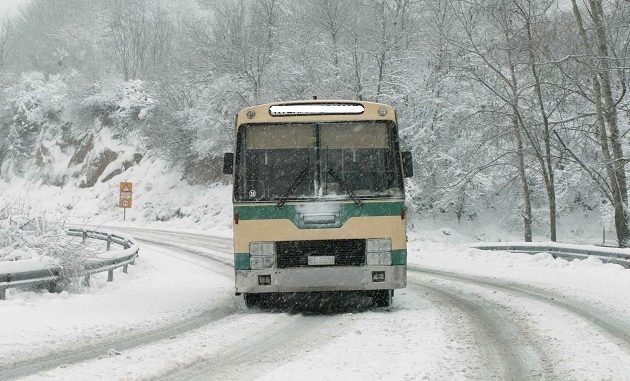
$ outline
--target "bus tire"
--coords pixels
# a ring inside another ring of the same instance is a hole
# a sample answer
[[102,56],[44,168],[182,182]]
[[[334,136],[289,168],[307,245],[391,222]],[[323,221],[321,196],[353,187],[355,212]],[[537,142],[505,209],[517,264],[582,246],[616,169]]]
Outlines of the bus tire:
[[374,291],[373,296],[372,294],[373,305],[377,307],[390,307],[392,303],[392,290],[376,290],[378,291]]
[[255,308],[255,307],[259,306],[261,298],[260,299],[260,294],[245,293],[244,296],[245,304],[248,309]]

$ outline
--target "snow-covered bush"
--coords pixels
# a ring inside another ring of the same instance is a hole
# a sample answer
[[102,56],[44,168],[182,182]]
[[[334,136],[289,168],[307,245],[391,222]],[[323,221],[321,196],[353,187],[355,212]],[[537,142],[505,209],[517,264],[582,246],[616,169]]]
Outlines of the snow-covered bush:
[[48,258],[61,267],[61,280],[56,286],[64,288],[73,284],[75,279],[85,267],[86,262],[98,252],[98,247],[82,244],[81,239],[68,236],[63,227],[63,214],[57,214],[53,217],[46,218],[45,215],[27,212],[29,214],[22,214],[18,211],[5,205],[0,208],[0,266],[3,261],[11,261],[32,260]]
[[0,174],[6,174],[10,168],[17,173],[24,173],[26,164],[33,158],[40,148],[43,141],[51,136],[57,135],[64,126],[62,119],[63,102],[67,89],[60,76],[47,76],[37,72],[23,73],[18,82],[2,91],[0,109],[0,123],[3,131],[0,143]]
[[135,130],[137,126],[145,121],[153,108],[155,103],[153,99],[146,90],[144,82],[140,80],[131,80],[129,81],[110,84],[95,84],[92,89],[93,93],[81,102],[78,110],[82,118],[111,128],[116,138],[126,137],[129,132]]
[[168,202],[160,203],[148,202],[144,204],[144,216],[146,220],[151,221],[168,221],[174,218],[179,218],[184,217],[181,208],[177,206],[172,203],[167,201]]
[[234,80],[228,76],[217,79],[213,85],[203,90],[195,107],[183,111],[180,115],[184,123],[182,127],[194,133],[191,150],[199,158],[221,157],[226,148],[232,146],[234,133],[234,116],[238,111],[240,104],[234,93]]

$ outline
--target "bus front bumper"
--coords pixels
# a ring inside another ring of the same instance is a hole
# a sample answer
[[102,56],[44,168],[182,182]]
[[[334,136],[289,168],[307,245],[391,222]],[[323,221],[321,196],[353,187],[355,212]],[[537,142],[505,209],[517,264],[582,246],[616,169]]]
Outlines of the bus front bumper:
[[236,293],[296,292],[325,291],[351,291],[389,289],[398,289],[406,287],[406,265],[394,265],[396,266],[328,267],[307,267],[280,269],[250,270],[235,270]]

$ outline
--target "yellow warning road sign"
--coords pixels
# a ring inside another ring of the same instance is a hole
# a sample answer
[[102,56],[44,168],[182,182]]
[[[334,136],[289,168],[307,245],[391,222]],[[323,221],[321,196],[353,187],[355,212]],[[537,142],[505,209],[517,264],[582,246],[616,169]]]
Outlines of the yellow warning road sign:
[[121,182],[120,185],[119,199],[118,208],[131,208],[132,204],[133,184],[130,182]]

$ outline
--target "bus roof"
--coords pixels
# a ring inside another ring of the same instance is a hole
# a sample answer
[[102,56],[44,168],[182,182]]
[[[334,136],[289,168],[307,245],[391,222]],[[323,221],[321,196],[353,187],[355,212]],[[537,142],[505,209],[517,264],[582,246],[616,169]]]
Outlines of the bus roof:
[[297,101],[279,102],[257,105],[242,109],[237,115],[236,128],[243,124],[260,123],[299,123],[304,122],[343,121],[387,120],[396,121],[395,109],[391,106],[379,103],[349,100],[303,100]]

